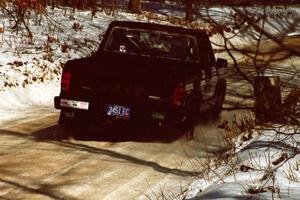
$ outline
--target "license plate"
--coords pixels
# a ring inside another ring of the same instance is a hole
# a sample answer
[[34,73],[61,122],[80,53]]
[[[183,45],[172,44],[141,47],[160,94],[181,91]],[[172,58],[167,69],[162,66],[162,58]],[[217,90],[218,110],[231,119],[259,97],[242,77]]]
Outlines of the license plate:
[[107,116],[109,116],[117,119],[128,120],[130,119],[130,107],[115,105],[108,105],[107,108]]
[[87,110],[89,109],[89,102],[77,101],[73,100],[61,99],[60,105],[61,107],[70,108],[78,109]]

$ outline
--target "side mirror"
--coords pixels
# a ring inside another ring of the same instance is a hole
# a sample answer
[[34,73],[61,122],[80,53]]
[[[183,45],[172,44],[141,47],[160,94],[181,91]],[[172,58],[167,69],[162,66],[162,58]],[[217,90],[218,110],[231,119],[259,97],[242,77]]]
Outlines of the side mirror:
[[218,58],[216,62],[216,68],[218,68],[216,69],[223,68],[227,67],[228,63],[226,59]]

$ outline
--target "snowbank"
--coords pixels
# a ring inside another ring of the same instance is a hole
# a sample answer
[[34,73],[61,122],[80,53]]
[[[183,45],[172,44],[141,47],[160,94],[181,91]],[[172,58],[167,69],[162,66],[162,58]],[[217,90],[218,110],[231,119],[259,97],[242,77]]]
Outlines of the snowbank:
[[266,127],[258,131],[253,131],[252,139],[245,143],[243,138],[250,133],[243,133],[235,142],[235,156],[220,166],[216,167],[210,172],[209,179],[203,179],[203,177],[194,181],[190,187],[190,191],[185,198],[192,200],[209,199],[224,199],[228,200],[243,199],[298,199],[300,192],[300,168],[299,155],[300,149],[299,145],[300,137],[300,127],[296,126],[282,126],[278,125],[273,127]]

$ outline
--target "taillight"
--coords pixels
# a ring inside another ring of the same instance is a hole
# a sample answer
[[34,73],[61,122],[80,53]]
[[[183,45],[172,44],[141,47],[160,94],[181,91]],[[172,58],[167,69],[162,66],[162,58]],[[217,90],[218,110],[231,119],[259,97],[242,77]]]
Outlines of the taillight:
[[186,94],[185,87],[183,86],[179,86],[175,88],[174,92],[173,101],[173,105],[178,106],[182,106],[184,102],[184,99]]
[[68,93],[70,90],[70,89],[71,73],[69,72],[63,72],[61,82],[61,90]]

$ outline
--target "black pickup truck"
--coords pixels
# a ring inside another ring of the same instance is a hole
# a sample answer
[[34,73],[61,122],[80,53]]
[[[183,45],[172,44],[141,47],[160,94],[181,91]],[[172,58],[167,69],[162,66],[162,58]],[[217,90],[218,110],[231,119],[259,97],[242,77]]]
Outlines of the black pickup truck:
[[[190,131],[200,117],[216,116],[220,113],[226,92],[226,80],[220,77],[218,71],[223,67],[227,67],[227,61],[223,59],[216,60],[208,37],[204,31],[150,23],[119,21],[113,21],[109,26],[103,38],[98,51],[92,57],[67,61],[63,69],[61,83],[61,91],[59,96],[55,97],[55,108],[61,109],[59,123],[68,125],[74,128],[83,128],[91,124],[111,124],[115,126],[141,126],[156,125],[182,128]],[[76,135],[84,132],[75,131]]]

